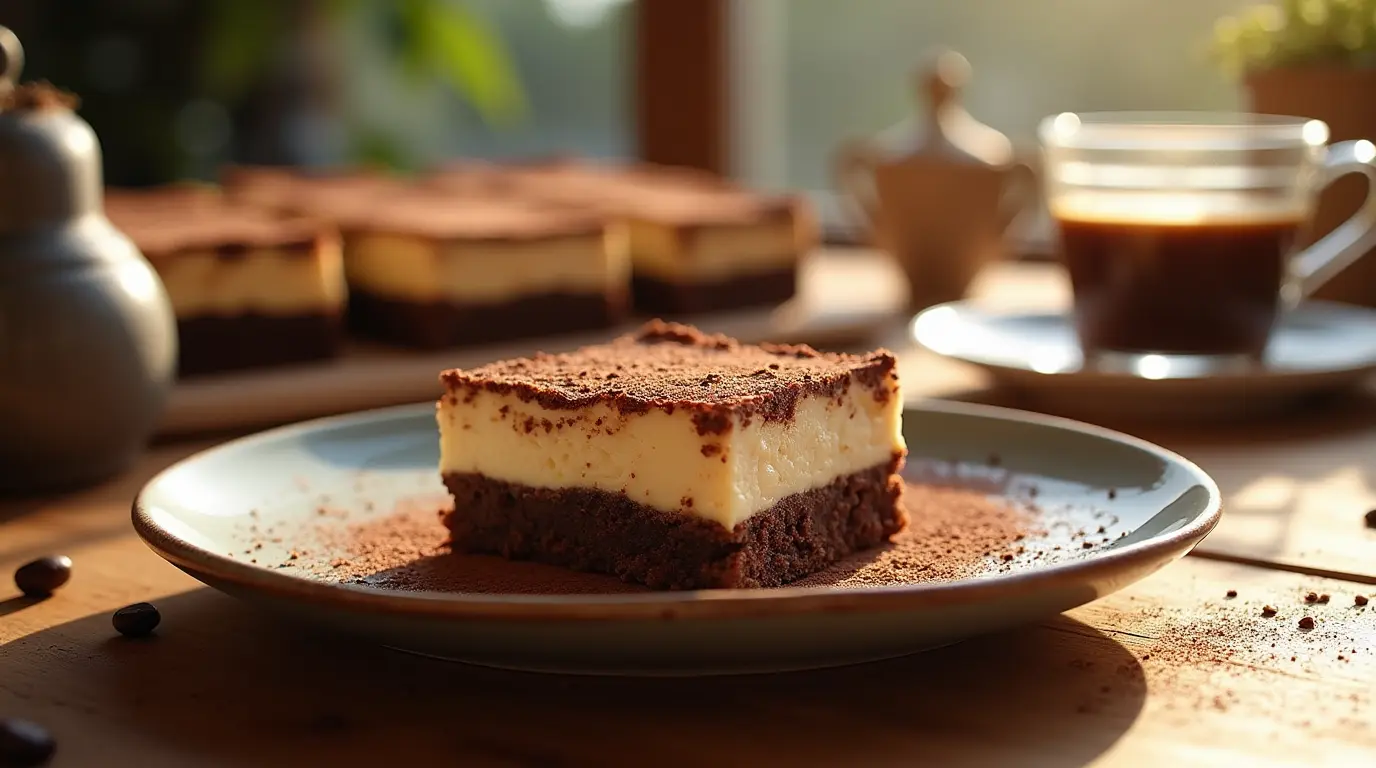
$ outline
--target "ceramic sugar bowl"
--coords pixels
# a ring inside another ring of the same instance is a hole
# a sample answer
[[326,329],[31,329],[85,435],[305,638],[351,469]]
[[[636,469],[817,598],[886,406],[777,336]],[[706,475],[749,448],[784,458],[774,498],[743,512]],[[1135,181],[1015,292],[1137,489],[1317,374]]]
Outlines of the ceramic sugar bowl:
[[119,471],[137,457],[154,430],[173,381],[177,349],[175,321],[166,293],[155,272],[130,241],[111,226],[102,211],[102,175],[99,143],[91,127],[71,110],[75,99],[45,84],[17,85],[23,50],[11,31],[0,26],[0,268],[0,492],[26,492],[92,484]]
[[861,140],[848,142],[836,153],[835,182],[869,231],[875,245],[893,255],[908,279],[912,310],[962,298],[983,266],[1005,256],[1005,231],[1016,217],[1036,204],[1038,185],[1030,168],[1015,161],[1011,142],[1001,133],[970,116],[960,100],[961,90],[971,75],[968,61],[955,51],[941,50],[932,53],[928,65],[914,74],[914,91],[924,116],[894,141]]

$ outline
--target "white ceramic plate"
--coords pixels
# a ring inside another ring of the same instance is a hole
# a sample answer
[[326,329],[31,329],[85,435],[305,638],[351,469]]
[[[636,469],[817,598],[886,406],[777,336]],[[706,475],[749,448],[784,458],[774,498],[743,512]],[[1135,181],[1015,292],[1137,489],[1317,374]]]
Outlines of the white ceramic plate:
[[[151,479],[133,504],[134,527],[155,552],[215,588],[282,612],[401,649],[488,665],[546,671],[637,674],[703,674],[812,668],[902,655],[1048,617],[1100,597],[1148,575],[1191,550],[1220,519],[1219,493],[1213,481],[1191,462],[1134,438],[1069,421],[995,408],[954,404],[909,409],[903,418],[913,470],[922,472],[937,466],[976,477],[995,453],[1006,479],[1037,484],[1042,509],[1095,509],[1110,518],[1112,544],[1083,553],[1077,546],[1010,571],[993,561],[974,578],[959,581],[863,588],[807,588],[587,595],[451,594],[385,590],[326,581],[307,568],[281,567],[291,540],[256,550],[245,551],[245,531],[253,526],[331,525],[320,504],[348,505],[353,523],[412,497],[441,495],[432,403],[306,422],[231,442],[187,459]],[[301,562],[329,563],[340,552],[312,548]]]
[[966,302],[953,302],[926,309],[911,322],[912,337],[922,346],[941,355],[973,364],[987,370],[998,384],[1023,394],[1038,405],[1067,415],[1185,419],[1250,417],[1291,406],[1306,398],[1334,393],[1361,384],[1376,368],[1376,311],[1337,303],[1309,302],[1283,317],[1261,363],[1203,356],[1126,355],[1086,364],[1068,314],[1061,312],[1003,313],[984,311]]

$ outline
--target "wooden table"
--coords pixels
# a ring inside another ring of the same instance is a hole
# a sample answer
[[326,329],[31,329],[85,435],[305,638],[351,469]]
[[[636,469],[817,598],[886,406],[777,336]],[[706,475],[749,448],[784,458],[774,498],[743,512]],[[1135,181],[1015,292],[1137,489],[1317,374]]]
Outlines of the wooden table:
[[[60,497],[0,502],[0,572],[45,553],[66,552],[77,564],[72,582],[51,600],[31,604],[0,583],[0,714],[41,721],[60,739],[56,765],[838,765],[1376,765],[1376,548],[1376,532],[1363,527],[1363,512],[1376,506],[1376,396],[1365,396],[1271,423],[1197,428],[1126,424],[1129,430],[1193,457],[1215,476],[1227,495],[1225,521],[1196,554],[1127,590],[1035,626],[908,658],[851,668],[765,677],[683,680],[572,678],[507,673],[419,659],[285,625],[197,583],[153,555],[130,532],[127,507],[138,486],[160,467],[216,442],[204,440],[155,446],[135,470],[103,487]],[[910,393],[997,400],[974,371],[898,346]],[[1000,303],[1056,300],[1064,290],[1046,267],[1009,266],[989,273],[978,293]],[[118,642],[109,624],[113,609],[140,600],[157,601],[165,618],[157,638],[147,643]],[[1305,606],[1309,591],[1332,595],[1327,605]],[[1318,621],[1311,633],[1296,627],[1304,614]],[[1372,606],[1356,607],[1358,594],[1372,594]],[[1273,619],[1260,615],[1267,603],[1280,609]]]

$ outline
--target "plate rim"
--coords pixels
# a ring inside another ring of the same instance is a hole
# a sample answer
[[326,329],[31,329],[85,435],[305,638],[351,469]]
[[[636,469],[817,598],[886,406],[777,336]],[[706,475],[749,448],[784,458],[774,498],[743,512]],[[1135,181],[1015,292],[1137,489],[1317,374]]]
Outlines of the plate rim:
[[295,577],[206,550],[159,526],[144,497],[167,475],[217,452],[243,449],[320,430],[417,418],[436,407],[431,401],[330,416],[284,425],[227,441],[182,458],[153,476],[141,487],[130,506],[134,532],[159,556],[191,574],[251,591],[356,612],[418,618],[473,620],[594,622],[704,618],[776,617],[816,613],[907,611],[920,607],[972,603],[1050,589],[1065,582],[1078,585],[1149,567],[1153,571],[1183,557],[1215,528],[1222,516],[1222,495],[1215,481],[1195,463],[1174,452],[1131,435],[1066,418],[996,406],[925,400],[906,402],[903,412],[926,411],[1031,423],[1126,444],[1183,469],[1193,484],[1204,488],[1208,497],[1203,509],[1181,527],[1118,547],[1111,547],[1074,560],[983,579],[852,588],[796,587],[671,591],[602,595],[543,595],[407,592]]
[[[1344,365],[1309,371],[1264,369],[1260,374],[1227,372],[1202,376],[1179,376],[1161,379],[1151,379],[1125,372],[1078,369],[1071,371],[1039,371],[1030,367],[1010,365],[979,356],[939,351],[923,341],[917,327],[923,318],[938,310],[953,309],[964,314],[975,312],[988,316],[1000,314],[1006,317],[1041,318],[1051,317],[1064,318],[1069,310],[1042,309],[997,313],[978,307],[970,299],[960,299],[931,306],[917,313],[907,324],[907,337],[922,349],[943,358],[978,366],[998,376],[1023,382],[1032,380],[1094,382],[1107,386],[1128,383],[1157,388],[1188,387],[1204,384],[1233,385],[1262,380],[1273,383],[1304,381],[1312,379],[1356,379],[1376,370],[1376,355],[1363,365]],[[1376,328],[1376,310],[1337,302],[1313,299],[1304,301],[1303,305],[1318,305],[1326,310],[1353,314],[1366,313],[1372,326]]]

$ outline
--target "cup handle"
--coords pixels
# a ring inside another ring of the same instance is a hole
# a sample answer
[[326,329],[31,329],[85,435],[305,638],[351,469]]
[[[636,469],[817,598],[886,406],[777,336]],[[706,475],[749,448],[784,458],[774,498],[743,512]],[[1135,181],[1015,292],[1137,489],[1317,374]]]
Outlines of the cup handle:
[[854,141],[843,145],[837,153],[833,167],[833,184],[839,192],[853,219],[868,228],[871,233],[876,231],[879,218],[879,208],[874,187],[874,172],[881,159],[879,153],[868,142]]
[[1030,210],[1039,203],[1041,188],[1035,172],[1028,164],[1018,162],[1008,166],[1005,182],[999,222],[999,231],[1004,232],[1020,214]]
[[1367,195],[1358,211],[1334,230],[1296,256],[1292,269],[1293,279],[1286,296],[1287,303],[1293,305],[1308,296],[1376,245],[1376,147],[1369,140],[1338,142],[1330,146],[1323,162],[1321,184],[1326,187],[1342,176],[1355,173],[1364,175],[1368,182]]

